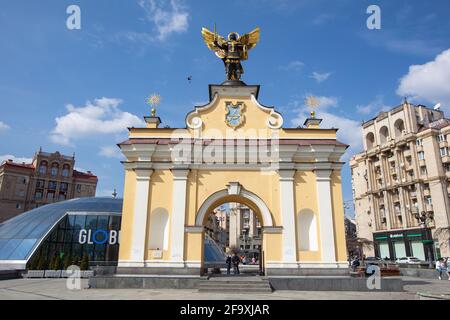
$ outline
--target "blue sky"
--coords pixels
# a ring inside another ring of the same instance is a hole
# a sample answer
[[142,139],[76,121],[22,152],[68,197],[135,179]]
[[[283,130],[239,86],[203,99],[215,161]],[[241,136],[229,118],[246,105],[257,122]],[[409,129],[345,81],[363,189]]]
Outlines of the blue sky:
[[[361,150],[360,121],[375,116],[379,111],[399,104],[405,94],[414,102],[430,105],[441,102],[445,111],[450,110],[450,38],[450,3],[446,0],[423,1],[305,0],[190,1],[132,0],[127,1],[97,0],[78,1],[74,0],[10,1],[0,0],[0,158],[30,158],[41,145],[46,152],[58,150],[67,154],[76,153],[77,168],[92,171],[99,176],[98,195],[110,195],[113,189],[123,192],[123,170],[115,144],[126,139],[126,125],[140,125],[142,117],[150,112],[145,100],[150,93],[158,92],[164,100],[158,111],[164,125],[184,128],[184,116],[196,104],[207,102],[209,83],[220,83],[224,80],[223,65],[205,46],[200,35],[201,26],[212,28],[217,23],[218,32],[224,34],[234,30],[242,34],[258,26],[262,29],[261,41],[244,64],[245,72],[243,79],[247,84],[261,84],[260,102],[274,106],[283,114],[287,127],[302,124],[306,114],[303,101],[306,96],[312,94],[320,98],[319,116],[324,119],[323,127],[338,127],[340,140],[351,145],[345,160],[352,154]],[[381,30],[368,30],[366,8],[373,3],[381,7]],[[81,8],[81,30],[67,30],[67,7],[74,4]],[[352,200],[350,171],[347,164],[343,170],[344,200]]]

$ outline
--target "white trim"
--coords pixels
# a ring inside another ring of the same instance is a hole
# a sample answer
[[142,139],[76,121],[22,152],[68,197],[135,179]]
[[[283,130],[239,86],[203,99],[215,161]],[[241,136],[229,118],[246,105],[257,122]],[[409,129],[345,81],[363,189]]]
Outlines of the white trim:
[[331,181],[330,177],[333,170],[315,170],[316,178],[317,199],[319,215],[319,225],[321,244],[322,260],[327,261],[334,262],[336,259],[335,244],[334,233],[333,210],[331,198]]
[[282,239],[282,246],[283,260],[287,263],[294,263],[296,260],[297,252],[296,229],[294,197],[294,178],[295,170],[279,170],[280,198],[280,209],[283,228]]
[[[273,227],[273,222],[272,217],[270,211],[264,201],[255,194],[251,192],[246,190],[242,186],[240,189],[239,195],[251,201],[257,206],[261,213],[263,220],[263,227]],[[211,205],[222,198],[227,197],[229,193],[228,189],[224,189],[214,193],[205,200],[201,206],[197,214],[196,219],[195,225],[199,227],[203,226],[203,222],[208,210],[210,209]]]
[[251,94],[251,100],[257,107],[266,112],[270,112],[268,117],[266,121],[266,124],[269,128],[274,129],[279,129],[283,126],[284,120],[280,113],[276,112],[274,108],[266,107],[260,104],[256,98],[255,94]]
[[136,184],[133,219],[132,236],[132,247],[131,254],[132,260],[139,264],[143,264],[145,251],[147,230],[148,208],[151,176],[154,170],[140,169],[136,169]]
[[28,261],[29,260],[0,260],[0,267],[2,267],[1,271],[8,270],[22,270],[26,269],[26,265]]
[[172,204],[171,224],[170,229],[171,236],[170,251],[170,256],[172,261],[183,261],[184,259],[185,226],[186,214],[186,206],[187,182],[189,170],[185,169],[172,169],[173,179]]
[[304,261],[292,263],[288,263],[281,261],[267,261],[265,268],[279,269],[284,268],[295,268],[302,269],[309,268],[314,269],[325,268],[344,269],[348,269],[348,262],[327,262],[319,261],[321,262],[313,261]]
[[194,110],[188,113],[185,120],[187,127],[194,130],[202,128],[203,122],[199,116],[199,111],[203,111],[208,109],[212,107],[216,102],[218,98],[218,94],[216,93],[213,98],[209,103],[204,106],[200,106],[200,107],[196,106]]

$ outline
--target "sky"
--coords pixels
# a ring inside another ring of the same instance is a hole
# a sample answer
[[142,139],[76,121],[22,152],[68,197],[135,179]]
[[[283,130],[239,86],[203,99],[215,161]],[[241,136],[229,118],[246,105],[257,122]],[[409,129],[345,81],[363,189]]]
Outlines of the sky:
[[[40,147],[49,152],[58,151],[70,155],[75,152],[77,169],[91,171],[99,177],[97,196],[110,196],[115,187],[122,196],[124,171],[120,162],[123,158],[116,144],[127,139],[127,127],[143,125],[143,116],[150,113],[146,98],[152,93],[159,93],[163,99],[158,111],[164,126],[184,127],[185,115],[195,106],[208,102],[208,84],[222,83],[224,79],[223,64],[203,43],[200,33],[202,26],[212,30],[215,22],[220,34],[225,35],[232,31],[244,34],[257,26],[261,27],[261,41],[250,53],[250,59],[244,62],[243,80],[248,84],[261,84],[259,100],[262,104],[274,106],[283,115],[287,128],[302,125],[308,112],[304,104],[305,96],[314,95],[321,102],[316,115],[323,119],[322,128],[337,127],[339,140],[351,146],[342,159],[347,162],[342,171],[344,200],[350,205],[352,199],[351,178],[348,161],[352,155],[362,150],[361,121],[371,119],[381,111],[399,105],[406,96],[410,101],[431,106],[441,102],[444,112],[450,112],[450,2],[446,0],[421,1],[309,0],[250,0],[244,1],[184,0],[70,0],[12,1],[0,0],[0,160],[30,161],[33,155]],[[70,5],[78,5],[81,13],[81,29],[68,30],[67,21],[71,14],[66,12]],[[380,29],[369,29],[366,22],[373,12],[367,13],[368,7],[375,4],[380,7]]]

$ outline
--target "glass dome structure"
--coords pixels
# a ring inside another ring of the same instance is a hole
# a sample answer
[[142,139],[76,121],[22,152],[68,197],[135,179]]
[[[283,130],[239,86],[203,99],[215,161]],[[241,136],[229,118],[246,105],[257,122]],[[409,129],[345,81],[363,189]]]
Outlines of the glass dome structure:
[[108,215],[110,214],[121,215],[122,209],[122,199],[102,198],[79,198],[47,205],[31,210],[0,224],[0,268],[5,269],[25,269],[28,261],[48,236],[58,225],[65,217],[72,215]]

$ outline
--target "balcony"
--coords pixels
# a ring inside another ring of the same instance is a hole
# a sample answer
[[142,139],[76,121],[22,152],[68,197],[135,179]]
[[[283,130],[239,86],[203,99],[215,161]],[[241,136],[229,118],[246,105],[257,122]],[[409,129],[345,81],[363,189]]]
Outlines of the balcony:
[[423,151],[423,145],[416,145],[416,151],[418,152]]
[[439,147],[441,148],[448,147],[448,143],[447,140],[443,140],[445,141],[440,141],[439,143]]
[[412,206],[411,211],[412,214],[415,214],[419,212],[419,208],[416,206]]
[[396,167],[390,167],[390,173],[392,174],[396,174],[397,172],[397,171]]
[[450,158],[447,154],[446,156],[441,157],[442,163],[449,163],[450,162]]
[[410,197],[413,198],[417,198],[417,192],[415,191],[411,192],[410,193]]
[[423,160],[419,160],[419,167],[421,167],[426,166],[426,162],[423,158]]
[[431,204],[426,204],[426,211],[429,212],[433,212],[433,205]]
[[409,149],[405,149],[403,152],[404,157],[410,157],[411,155],[411,150]]
[[430,196],[430,189],[424,189],[423,192],[424,196]]
[[446,174],[445,172],[447,179],[450,179],[450,171],[446,171]]

